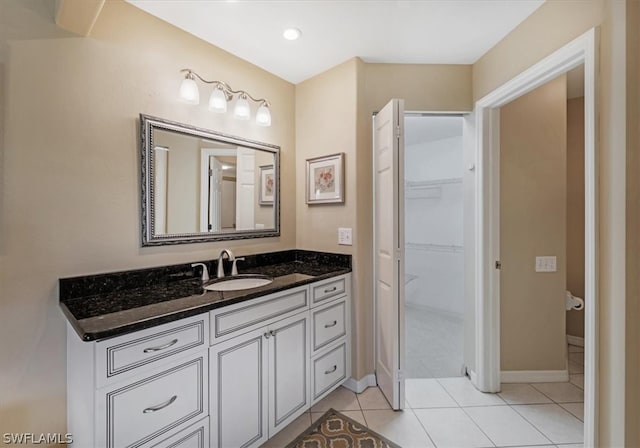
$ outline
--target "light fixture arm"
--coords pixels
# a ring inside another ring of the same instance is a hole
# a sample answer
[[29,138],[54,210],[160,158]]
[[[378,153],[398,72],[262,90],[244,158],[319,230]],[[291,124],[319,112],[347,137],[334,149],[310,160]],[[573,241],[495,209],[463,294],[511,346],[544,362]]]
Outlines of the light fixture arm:
[[182,69],[181,72],[187,72],[186,77],[191,77],[195,76],[202,82],[208,84],[212,84],[221,89],[225,94],[227,98],[227,101],[230,101],[234,95],[240,94],[242,98],[249,98],[256,103],[260,103],[268,107],[271,105],[266,99],[262,98],[258,99],[254,98],[251,94],[243,90],[233,90],[230,85],[222,81],[214,80],[207,80],[202,77],[191,69]]

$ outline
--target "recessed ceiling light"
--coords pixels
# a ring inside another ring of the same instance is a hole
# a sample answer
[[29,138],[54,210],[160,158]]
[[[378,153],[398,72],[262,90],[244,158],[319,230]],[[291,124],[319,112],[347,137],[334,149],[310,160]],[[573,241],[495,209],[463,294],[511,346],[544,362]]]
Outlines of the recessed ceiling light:
[[283,37],[288,40],[297,40],[301,35],[302,34],[300,30],[296,28],[287,28],[289,29],[285,29],[283,33]]

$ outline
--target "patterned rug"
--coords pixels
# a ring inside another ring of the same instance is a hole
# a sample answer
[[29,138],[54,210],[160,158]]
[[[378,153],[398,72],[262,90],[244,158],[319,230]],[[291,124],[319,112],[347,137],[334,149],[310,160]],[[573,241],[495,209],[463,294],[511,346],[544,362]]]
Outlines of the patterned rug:
[[341,414],[333,409],[331,409],[286,447],[287,448],[401,448],[400,446],[390,441],[359,423]]

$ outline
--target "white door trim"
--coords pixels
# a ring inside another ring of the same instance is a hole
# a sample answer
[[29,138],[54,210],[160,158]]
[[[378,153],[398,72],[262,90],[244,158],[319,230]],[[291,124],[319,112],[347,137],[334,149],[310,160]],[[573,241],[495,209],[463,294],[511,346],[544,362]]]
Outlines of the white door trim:
[[598,50],[598,30],[593,28],[534,65],[476,102],[475,109],[477,123],[476,128],[477,173],[476,180],[476,290],[476,373],[475,384],[481,391],[494,392],[500,391],[500,329],[499,276],[494,265],[499,256],[499,195],[499,108],[508,103],[580,65],[585,64],[585,301],[588,305],[585,309],[585,368],[584,447],[594,447],[597,442],[598,398],[598,289],[598,221],[597,217],[598,199],[598,172],[596,99]]

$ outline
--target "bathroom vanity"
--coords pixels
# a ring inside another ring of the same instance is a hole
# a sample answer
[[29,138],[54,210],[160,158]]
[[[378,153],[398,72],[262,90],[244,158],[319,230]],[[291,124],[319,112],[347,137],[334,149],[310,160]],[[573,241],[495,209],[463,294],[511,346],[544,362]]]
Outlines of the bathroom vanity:
[[[250,289],[231,291],[206,291],[197,272],[189,264],[60,280],[60,305],[69,322],[67,340],[68,409],[68,431],[73,434],[75,447],[258,447],[350,377],[351,256],[292,250],[247,257],[243,271],[274,278],[270,284]],[[211,268],[216,262],[204,262]]]

